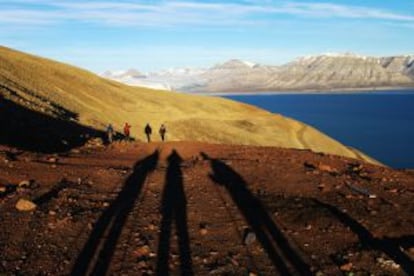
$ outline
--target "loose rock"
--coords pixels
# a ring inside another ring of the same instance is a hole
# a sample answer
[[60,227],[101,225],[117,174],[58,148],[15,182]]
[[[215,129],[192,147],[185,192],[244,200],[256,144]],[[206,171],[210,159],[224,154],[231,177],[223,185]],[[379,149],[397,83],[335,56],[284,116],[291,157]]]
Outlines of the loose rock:
[[17,210],[22,211],[31,211],[35,210],[37,206],[32,202],[28,200],[23,199],[19,199],[15,206]]
[[25,181],[21,181],[18,185],[19,188],[30,188],[31,184],[33,181],[29,180],[23,180]]
[[134,256],[136,256],[138,258],[146,257],[150,255],[151,251],[148,245],[143,245],[145,246],[142,246],[137,249],[133,252]]
[[341,271],[345,271],[347,272],[351,271],[351,270],[353,266],[353,264],[351,263],[347,263],[342,265],[341,264],[340,269]]
[[244,237],[243,242],[245,245],[249,245],[253,244],[256,240],[256,236],[254,232],[247,228],[248,229],[245,229]]

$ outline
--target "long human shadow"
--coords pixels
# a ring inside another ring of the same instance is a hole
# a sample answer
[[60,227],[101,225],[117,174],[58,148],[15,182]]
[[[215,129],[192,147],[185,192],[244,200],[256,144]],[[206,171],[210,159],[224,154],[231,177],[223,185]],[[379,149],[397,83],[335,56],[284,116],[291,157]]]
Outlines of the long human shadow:
[[168,158],[168,165],[162,199],[161,207],[162,217],[157,256],[158,256],[156,272],[157,275],[169,275],[169,266],[168,266],[170,247],[170,241],[173,221],[175,223],[178,240],[181,275],[193,275],[191,255],[191,252],[189,244],[189,237],[187,225],[186,195],[184,190],[182,173],[180,167],[182,160],[178,153],[174,149]]
[[414,245],[414,236],[405,236],[398,238],[387,238],[379,239],[374,237],[364,226],[359,223],[349,215],[341,211],[337,208],[329,204],[320,201],[314,198],[314,202],[318,205],[328,210],[344,225],[350,228],[358,237],[362,245],[366,246],[366,247],[381,251],[388,255],[395,263],[399,264],[404,271],[409,275],[414,275],[414,263],[409,256],[403,253],[400,249],[400,247],[406,247]]
[[229,166],[217,159],[212,159],[206,153],[201,153],[205,160],[210,160],[211,167],[213,172],[210,177],[213,181],[225,187],[252,229],[255,233],[257,238],[268,255],[276,269],[283,275],[312,275],[311,271],[309,266],[292,247],[287,239],[269,215],[265,207],[259,199],[255,197],[247,187],[247,184],[241,176]]
[[116,245],[129,214],[132,210],[135,202],[139,196],[146,178],[151,171],[155,170],[160,152],[156,151],[142,160],[137,162],[134,167],[133,172],[127,179],[122,189],[115,200],[111,204],[102,214],[96,223],[89,237],[82,250],[78,256],[72,269],[71,275],[105,275],[109,267],[110,262],[114,253]]

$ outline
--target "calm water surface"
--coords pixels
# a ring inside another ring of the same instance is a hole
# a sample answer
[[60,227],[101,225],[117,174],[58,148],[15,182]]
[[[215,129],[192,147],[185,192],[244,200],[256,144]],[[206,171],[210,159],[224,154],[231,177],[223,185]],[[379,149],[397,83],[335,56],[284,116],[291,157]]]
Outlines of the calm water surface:
[[251,104],[304,122],[311,125],[343,143],[356,148],[384,163],[395,168],[414,168],[414,90],[408,91],[390,91],[363,93],[341,94],[294,94],[252,95],[234,95],[225,97]]

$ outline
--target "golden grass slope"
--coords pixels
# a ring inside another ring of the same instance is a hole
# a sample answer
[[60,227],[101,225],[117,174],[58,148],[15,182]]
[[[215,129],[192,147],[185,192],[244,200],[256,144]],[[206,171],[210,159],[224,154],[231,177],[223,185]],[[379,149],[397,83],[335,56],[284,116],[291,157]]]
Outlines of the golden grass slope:
[[[144,125],[148,122],[152,125],[155,133],[161,123],[165,123],[168,129],[167,138],[171,140],[190,140],[217,143],[272,146],[304,149],[356,158],[370,159],[357,153],[313,128],[295,120],[265,111],[255,107],[222,98],[192,95],[133,87],[101,78],[87,71],[65,64],[19,52],[5,47],[0,47],[0,92],[2,96],[37,111],[59,117],[61,107],[78,114],[78,123],[103,130],[108,123],[112,123],[117,130],[121,130],[124,123],[129,122],[132,126],[132,135],[142,141]],[[158,140],[158,134],[153,136]]]

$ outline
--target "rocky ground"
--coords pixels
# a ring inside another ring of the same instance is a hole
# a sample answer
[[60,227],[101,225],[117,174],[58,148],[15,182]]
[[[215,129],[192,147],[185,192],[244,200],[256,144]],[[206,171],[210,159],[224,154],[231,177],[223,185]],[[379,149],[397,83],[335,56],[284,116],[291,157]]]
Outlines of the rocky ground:
[[274,148],[214,145],[181,142],[161,144],[116,143],[108,147],[91,144],[64,154],[36,154],[0,146],[0,275],[82,275],[86,274],[131,275],[171,274],[226,275],[414,275],[414,173],[407,171],[399,171],[359,162],[346,158],[314,153],[309,151]]

